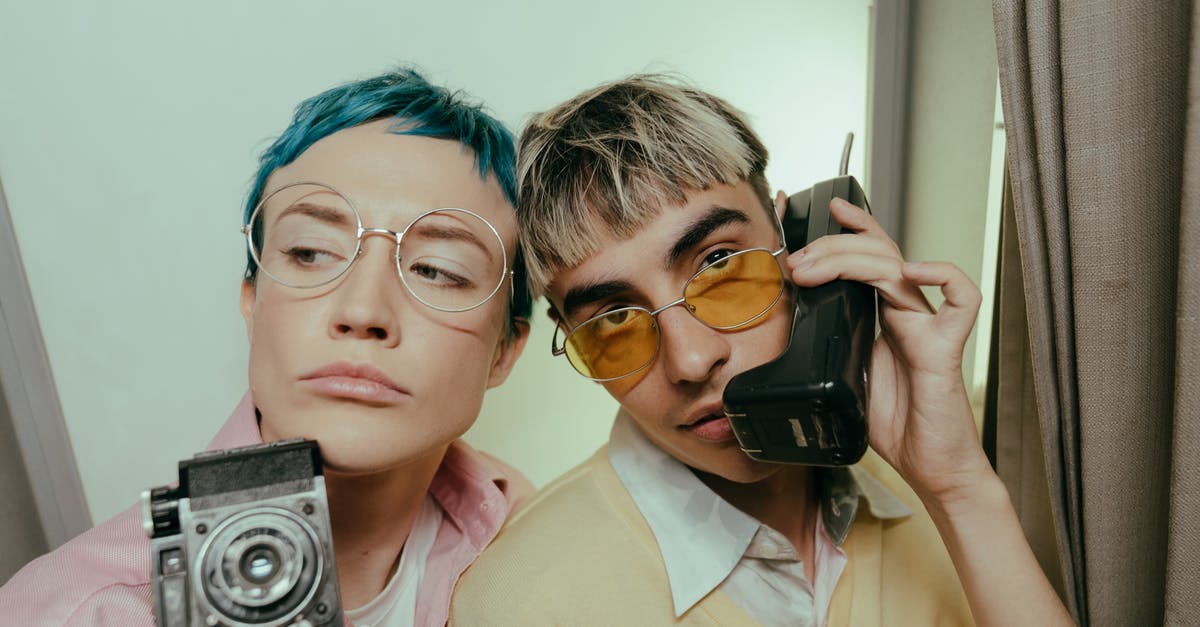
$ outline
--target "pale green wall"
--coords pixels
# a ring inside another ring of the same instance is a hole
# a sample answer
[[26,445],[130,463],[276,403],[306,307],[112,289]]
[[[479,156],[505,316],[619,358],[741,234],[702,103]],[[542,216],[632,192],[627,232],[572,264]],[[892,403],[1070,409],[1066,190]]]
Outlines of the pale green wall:
[[[907,171],[902,247],[907,258],[915,260],[942,260],[954,262],[978,285],[984,279],[982,272],[987,249],[994,255],[996,247],[984,245],[988,222],[988,197],[995,127],[997,63],[990,2],[979,0],[914,0],[911,27],[909,125]],[[977,327],[964,350],[964,375],[969,384],[974,382]],[[934,304],[941,304],[939,292],[927,291]],[[989,298],[982,307],[987,311],[992,306]],[[983,390],[973,390],[975,397]]]
[[[103,2],[0,2],[0,169],[93,518],[104,520],[132,501],[143,487],[172,480],[176,460],[203,448],[245,388],[245,340],[236,300],[244,256],[239,210],[257,153],[282,129],[295,103],[337,82],[378,72],[399,61],[418,62],[434,79],[475,93],[514,128],[538,111],[601,81],[642,70],[678,70],[748,111],[773,152],[772,183],[792,190],[835,173],[843,135],[849,129],[861,133],[865,114],[867,1],[855,0],[725,2],[611,0],[603,3],[569,3],[546,0],[458,3],[226,1],[197,3],[107,1]],[[592,452],[605,439],[615,406],[599,387],[586,382],[549,357],[549,326],[539,314],[528,350],[508,384],[490,394],[470,441],[510,461],[541,485]],[[862,172],[859,149],[851,171]]]

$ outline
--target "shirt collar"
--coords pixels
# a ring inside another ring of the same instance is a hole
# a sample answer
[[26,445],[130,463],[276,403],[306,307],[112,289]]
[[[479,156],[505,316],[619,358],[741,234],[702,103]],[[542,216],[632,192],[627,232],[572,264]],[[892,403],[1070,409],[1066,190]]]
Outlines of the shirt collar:
[[498,533],[508,514],[518,503],[520,489],[510,483],[522,484],[527,482],[520,475],[513,476],[489,458],[478,452],[460,439],[451,443],[428,489],[447,516],[455,523],[478,550],[483,550]]
[[[688,467],[661,450],[646,437],[625,411],[620,410],[614,423],[610,437],[608,452],[612,466],[650,527],[664,561],[677,618],[696,604],[724,581],[742,558],[761,525],[759,521],[728,503],[697,478]],[[840,546],[849,533],[861,498],[867,498],[870,515],[883,519],[909,516],[912,512],[879,482],[861,469],[852,466],[840,468],[820,468],[817,482],[823,523],[831,538]]]
[[246,446],[263,443],[256,412],[250,392],[246,391],[242,398],[226,422],[209,443],[208,450],[215,450]]
[[839,467],[815,467],[818,473],[817,482],[822,520],[826,530],[837,546],[842,545],[850,530],[861,501],[866,499],[869,514],[878,519],[885,520],[903,518],[912,515],[912,510],[877,479],[858,465]]

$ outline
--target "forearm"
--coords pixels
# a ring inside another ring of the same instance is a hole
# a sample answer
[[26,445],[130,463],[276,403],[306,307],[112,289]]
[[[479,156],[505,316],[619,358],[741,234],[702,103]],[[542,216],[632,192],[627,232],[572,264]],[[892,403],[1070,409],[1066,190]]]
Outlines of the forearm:
[[923,499],[928,510],[948,550],[964,588],[976,623],[981,626],[1000,625],[1073,625],[1072,619],[1042,571],[1026,539],[1008,494],[998,477],[989,473],[969,494],[957,499]]

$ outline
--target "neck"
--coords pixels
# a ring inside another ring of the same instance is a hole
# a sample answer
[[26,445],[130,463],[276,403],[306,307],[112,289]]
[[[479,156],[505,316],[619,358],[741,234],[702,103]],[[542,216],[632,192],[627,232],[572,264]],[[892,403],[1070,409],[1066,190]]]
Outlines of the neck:
[[739,483],[713,475],[698,473],[699,478],[715,492],[735,507],[784,535],[796,549],[805,565],[806,575],[812,580],[812,565],[814,560],[817,513],[816,491],[812,481],[814,476],[809,467],[788,464],[764,479],[751,483]]
[[344,609],[353,609],[363,606],[380,593],[394,573],[399,561],[399,557],[423,503],[430,484],[447,449],[443,447],[424,457],[404,465],[369,474],[347,474],[327,469],[325,475],[333,532],[334,549],[340,590]]

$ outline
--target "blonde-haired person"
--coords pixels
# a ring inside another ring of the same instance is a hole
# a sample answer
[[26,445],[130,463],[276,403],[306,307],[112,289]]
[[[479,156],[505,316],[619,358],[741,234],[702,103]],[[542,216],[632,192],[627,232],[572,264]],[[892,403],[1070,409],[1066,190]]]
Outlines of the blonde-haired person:
[[[458,624],[535,625],[858,625],[1057,624],[1071,621],[1037,565],[1003,487],[981,451],[961,373],[962,350],[978,309],[980,294],[961,271],[946,263],[908,263],[871,215],[841,200],[830,204],[832,215],[855,233],[823,238],[788,256],[782,246],[776,219],[787,199],[781,191],[772,201],[764,174],[768,151],[737,110],[710,94],[662,77],[640,76],[600,86],[533,118],[522,134],[518,154],[519,226],[535,294],[545,292],[559,330],[573,342],[572,365],[603,384],[621,405],[607,446],[545,489],[511,521],[457,587],[451,619]],[[802,288],[840,278],[867,282],[879,291],[881,328],[870,363],[870,442],[873,450],[855,467],[837,469],[761,463],[741,452],[722,410],[722,392],[731,377],[776,357],[786,344],[791,311],[786,294],[733,330],[718,330],[677,301],[686,283],[705,267],[721,271],[733,255],[774,255],[780,273]],[[624,359],[639,333],[642,345],[657,340],[657,350],[644,366]],[[919,291],[922,285],[940,286],[946,301],[936,312]],[[586,342],[571,333],[593,333]]]

